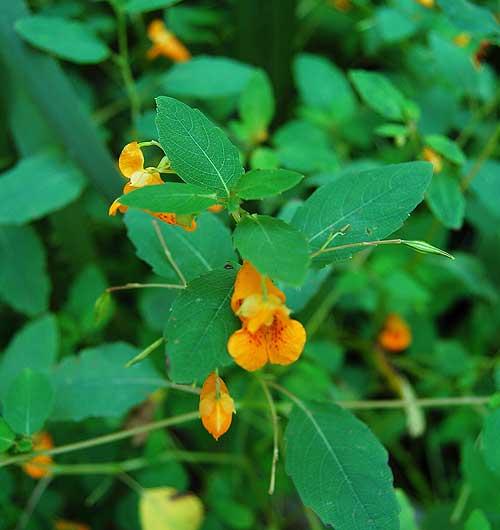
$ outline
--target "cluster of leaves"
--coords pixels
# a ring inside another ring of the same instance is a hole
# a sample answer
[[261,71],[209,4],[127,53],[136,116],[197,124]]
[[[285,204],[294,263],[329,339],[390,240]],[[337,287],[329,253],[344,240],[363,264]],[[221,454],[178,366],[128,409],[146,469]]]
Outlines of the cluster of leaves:
[[[331,525],[338,530],[499,529],[500,433],[498,350],[498,199],[500,195],[498,151],[500,87],[495,69],[500,29],[488,6],[465,0],[439,0],[432,10],[412,0],[393,0],[382,6],[368,0],[313,2],[302,0],[280,8],[294,19],[292,39],[283,32],[281,19],[261,0],[240,0],[222,8],[168,0],[111,1],[110,6],[67,1],[45,3],[32,15],[16,0],[0,16],[0,38],[12,44],[13,53],[4,46],[6,96],[2,108],[11,134],[0,144],[0,160],[5,170],[0,177],[0,295],[6,346],[0,360],[0,490],[0,528],[49,528],[59,518],[82,520],[93,528],[142,529],[169,528],[285,528]],[[239,259],[246,259],[285,290],[288,305],[307,328],[308,340],[302,359],[290,368],[273,367],[264,380],[239,370],[226,351],[227,338],[240,326],[229,305]],[[139,189],[120,198],[129,208],[123,220],[107,217],[107,202],[118,196],[119,178],[103,141],[115,151],[133,139],[158,141],[165,153],[146,148],[153,166],[166,154],[173,172],[165,184]],[[238,419],[216,448],[197,422],[197,385],[214,369],[221,369],[237,405]],[[168,27],[196,53],[187,63],[147,62],[145,24],[154,15],[164,16]],[[41,490],[17,467],[32,449],[32,436],[44,428],[63,449]],[[377,345],[377,336],[389,313],[403,315],[414,333],[407,352],[390,356]],[[261,384],[273,393],[278,414],[287,418],[273,498],[267,496],[268,472],[274,466],[275,438]],[[157,233],[151,215],[141,210],[197,216],[197,228],[193,233],[161,222]],[[290,71],[272,67],[257,51],[268,30],[273,37],[272,52]],[[105,291],[110,282],[175,285],[169,288]],[[223,56],[244,36],[240,57],[261,67]],[[469,406],[428,412],[420,398],[435,406],[462,403]],[[491,49],[488,62],[473,57],[487,39]],[[397,239],[374,251],[379,242],[397,231]],[[428,255],[439,252],[445,247],[456,259]],[[269,26],[248,23],[269,14]],[[220,214],[203,211],[217,203],[224,208]],[[166,340],[167,368],[162,354],[160,334]],[[426,158],[426,149],[433,152],[435,173]],[[348,408],[361,408],[357,420]],[[192,489],[198,495],[176,495]]]

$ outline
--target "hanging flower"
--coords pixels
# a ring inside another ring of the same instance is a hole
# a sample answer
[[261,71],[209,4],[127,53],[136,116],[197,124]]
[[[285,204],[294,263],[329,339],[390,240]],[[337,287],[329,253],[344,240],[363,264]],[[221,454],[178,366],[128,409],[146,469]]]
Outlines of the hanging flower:
[[238,365],[247,370],[252,371],[259,369],[268,362],[274,364],[287,365],[297,360],[301,355],[306,339],[306,332],[301,323],[290,318],[290,311],[285,305],[285,295],[266,277],[261,276],[249,262],[245,261],[237,275],[231,306],[233,310],[243,323],[242,328],[234,333],[228,340],[228,351]]
[[[123,195],[140,188],[146,186],[164,184],[158,171],[153,168],[144,168],[144,157],[138,142],[134,141],[126,145],[121,152],[118,163],[122,175],[128,180],[123,189]],[[186,223],[182,222],[180,217],[172,213],[157,213],[148,211],[146,212],[168,224],[180,226],[188,231],[192,231],[196,229],[196,222],[189,216],[187,216]],[[127,206],[121,204],[117,198],[111,205],[109,209],[109,215],[115,216],[117,211],[123,213],[127,210]]]
[[378,339],[380,346],[387,351],[398,352],[406,349],[412,343],[412,336],[411,329],[406,321],[402,317],[397,314],[390,314],[385,321],[384,327],[380,333]]
[[147,52],[147,57],[152,60],[159,56],[163,56],[168,58],[175,62],[185,62],[191,60],[191,55],[189,51],[177,37],[167,29],[163,21],[159,19],[155,19],[148,25],[148,36],[153,44]]
[[[53,462],[51,455],[39,455],[32,458],[23,465],[24,472],[34,479],[39,479],[49,475],[49,470],[47,466],[50,466]],[[47,450],[54,447],[53,440],[50,434],[46,432],[41,432],[33,435],[33,450],[38,451]]]
[[443,160],[441,156],[435,151],[429,147],[425,145],[422,152],[422,157],[433,165],[435,173],[439,173],[442,169],[443,165]]
[[215,372],[211,372],[205,381],[202,387],[200,395],[199,412],[203,425],[208,432],[217,440],[221,436],[228,431],[232,421],[232,416],[235,411],[234,402],[224,381]]

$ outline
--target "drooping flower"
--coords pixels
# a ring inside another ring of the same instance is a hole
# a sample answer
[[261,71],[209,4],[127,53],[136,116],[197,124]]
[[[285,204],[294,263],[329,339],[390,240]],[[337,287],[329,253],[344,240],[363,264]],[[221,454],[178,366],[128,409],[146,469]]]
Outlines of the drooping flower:
[[383,349],[393,352],[399,352],[408,348],[412,341],[412,336],[411,329],[407,322],[398,314],[389,314],[386,320],[383,328],[378,337],[378,342]]
[[290,318],[290,311],[285,304],[285,295],[266,277],[264,277],[246,260],[237,275],[234,291],[231,302],[232,309],[242,322],[242,328],[231,335],[228,342],[228,351],[238,365],[249,371],[257,370],[269,362],[273,364],[287,365],[296,361],[301,355],[306,339],[306,332],[301,323]]
[[431,163],[434,167],[434,173],[438,173],[442,170],[443,164],[443,160],[441,156],[435,151],[429,147],[425,145],[422,152],[422,157],[427,161]]
[[150,59],[154,59],[159,56],[164,56],[176,62],[185,62],[191,60],[191,55],[189,51],[184,45],[172,32],[168,31],[163,21],[159,19],[155,19],[148,25],[148,36],[153,44],[147,52],[147,57]]
[[67,520],[61,519],[55,520],[54,526],[55,530],[91,530],[89,526],[85,524],[78,522]]
[[200,395],[199,412],[203,425],[208,432],[217,440],[221,436],[228,431],[232,421],[232,416],[235,411],[234,402],[224,381],[213,371],[206,379],[202,387]]
[[[50,466],[53,462],[51,455],[39,455],[32,458],[23,465],[24,472],[34,479],[39,479],[47,476],[50,472],[47,466]],[[50,434],[46,432],[40,432],[33,436],[33,450],[38,451],[47,450],[54,447],[53,440]]]
[[[156,168],[144,168],[144,157],[140,145],[135,141],[126,145],[123,149],[120,155],[118,165],[123,176],[128,180],[123,189],[123,195],[140,188],[146,186],[164,184],[159,172],[154,170]],[[184,224],[179,217],[172,213],[159,213],[146,211],[151,215],[169,224],[180,226],[188,231],[192,231],[196,229],[196,223],[192,218],[188,217],[187,224]],[[123,213],[127,210],[127,206],[122,205],[117,198],[111,205],[109,209],[109,215],[115,216],[117,211]]]

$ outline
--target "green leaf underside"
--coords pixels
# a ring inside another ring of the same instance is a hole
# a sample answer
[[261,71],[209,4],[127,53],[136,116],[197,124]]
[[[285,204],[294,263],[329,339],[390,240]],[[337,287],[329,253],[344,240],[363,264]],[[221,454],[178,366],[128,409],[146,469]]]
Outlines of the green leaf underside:
[[202,380],[217,367],[227,365],[232,361],[227,351],[227,342],[230,336],[238,327],[239,321],[231,310],[230,303],[237,271],[236,270],[214,270],[194,279],[174,302],[166,325],[165,336],[167,341],[166,350],[171,365],[170,376],[177,383],[190,383],[196,380]]
[[441,174],[434,176],[427,193],[427,201],[434,215],[442,222],[445,227],[452,229],[460,229],[463,223],[465,212],[465,199],[459,184],[457,180],[447,175]]
[[125,369],[126,362],[138,354],[140,350],[126,343],[119,342],[100,345],[94,348],[85,349],[77,356],[66,357],[55,370],[54,377],[57,397],[51,419],[63,421],[79,421],[89,417],[119,417],[131,408],[141,402],[151,393],[163,386],[164,381],[153,366],[150,359],[145,359],[141,363]]
[[140,188],[120,197],[120,203],[132,207],[144,209],[155,212],[182,214],[198,213],[217,203],[216,195],[208,193],[205,189],[189,184],[185,184],[173,182],[167,182],[162,184],[147,186]]
[[21,160],[16,166],[0,176],[0,194],[2,198],[0,205],[0,224],[18,225],[26,223],[44,216],[70,203],[80,195],[85,183],[82,173],[75,167],[55,153],[41,153]]
[[[198,217],[196,231],[189,232],[179,227],[159,221],[158,225],[165,241],[187,281],[216,268],[222,268],[228,262],[237,261],[237,256],[233,248],[229,229],[213,214],[207,212]],[[179,283],[180,281],[165,255],[152,223],[154,219],[150,214],[137,210],[128,210],[124,216],[129,238],[135,246],[138,257],[150,265],[155,273],[166,278],[172,283]]]
[[242,258],[251,262],[261,274],[267,275],[273,280],[277,280],[291,286],[300,286],[305,279],[310,260],[307,243],[302,233],[283,221],[265,215],[252,215],[244,218],[237,226],[233,235],[234,243]]
[[231,185],[243,172],[237,148],[232,144],[222,130],[214,124],[197,109],[193,109],[183,103],[172,98],[162,96],[157,98],[157,115],[156,122],[160,142],[170,160],[172,167],[185,182],[197,185],[228,197]]
[[15,309],[31,317],[47,309],[50,289],[49,278],[46,271],[46,257],[44,248],[34,229],[30,226],[0,226],[0,297]]
[[110,50],[84,23],[58,17],[52,17],[40,15],[34,15],[18,20],[15,25],[17,32],[30,44],[42,50],[52,53],[61,58],[77,63],[85,64],[98,63],[107,59],[110,54]]
[[[375,241],[385,238],[400,228],[413,209],[422,201],[424,193],[430,182],[432,173],[432,165],[426,162],[412,162],[386,166],[343,176],[334,182],[318,188],[306,201],[294,216],[292,223],[306,235],[311,251],[317,251],[325,244],[330,234],[334,234],[344,229],[343,234],[335,237],[327,248],[366,241]],[[314,259],[319,265],[349,258],[358,249],[354,248],[324,253]]]
[[15,435],[12,430],[2,417],[0,417],[0,453],[5,451],[11,447],[14,443]]
[[337,405],[305,402],[300,406],[295,406],[291,413],[285,435],[287,443],[286,468],[294,483],[304,504],[311,507],[327,525],[331,525],[337,530],[399,530],[399,508],[392,485],[392,473],[387,463],[388,457],[385,450],[367,427],[350,413]]
[[52,409],[54,400],[54,393],[52,384],[48,376],[42,373],[26,368],[16,376],[9,386],[2,402],[3,406],[3,414],[6,421],[15,432],[29,436],[38,431],[42,428]]
[[239,197],[247,200],[260,199],[266,197],[275,195],[294,187],[303,179],[303,175],[296,172],[283,169],[254,169],[242,175],[236,186],[236,191]]

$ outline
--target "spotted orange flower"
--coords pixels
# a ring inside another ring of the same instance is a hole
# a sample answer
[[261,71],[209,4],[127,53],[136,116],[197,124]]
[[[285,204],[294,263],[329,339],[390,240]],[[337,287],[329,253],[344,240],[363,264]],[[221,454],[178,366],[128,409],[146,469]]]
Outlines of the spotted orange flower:
[[458,47],[465,47],[470,43],[471,39],[471,37],[469,33],[463,32],[458,34],[453,38],[453,40],[454,44]]
[[228,431],[232,421],[232,416],[235,411],[234,402],[224,381],[215,372],[211,372],[205,381],[202,387],[200,395],[199,412],[203,425],[208,432],[217,440],[221,436]]
[[397,314],[390,314],[385,321],[384,327],[380,333],[378,339],[380,346],[387,351],[398,352],[406,349],[412,343],[412,335],[411,330],[407,322],[402,317]]
[[[23,466],[24,472],[35,479],[39,479],[48,475],[50,470],[46,466],[52,465],[53,461],[52,457],[48,455],[39,455],[32,458],[26,463]],[[47,450],[54,447],[53,440],[49,433],[45,432],[40,432],[33,436],[33,450],[38,451]]]
[[[160,174],[152,168],[144,168],[144,157],[138,142],[134,141],[126,145],[123,149],[120,155],[118,165],[123,176],[128,180],[123,189],[123,195],[142,187],[152,185],[163,184]],[[192,231],[196,229],[196,222],[189,216],[186,224],[184,224],[179,217],[172,213],[158,213],[146,211],[151,215],[171,225],[178,225],[188,231]],[[127,206],[121,204],[117,198],[111,205],[109,209],[109,215],[115,216],[117,211],[123,213],[127,210]]]
[[163,21],[159,19],[155,19],[148,25],[148,36],[153,44],[146,54],[149,59],[154,59],[159,56],[164,56],[176,62],[185,62],[191,60],[191,55],[189,51],[177,37],[167,29]]
[[434,167],[434,173],[438,173],[442,170],[443,164],[443,160],[441,156],[435,151],[429,147],[425,145],[422,152],[422,157],[427,161],[431,163]]
[[85,524],[78,522],[61,519],[55,521],[54,526],[55,530],[91,530],[89,526]]
[[233,310],[243,323],[242,328],[234,333],[228,340],[228,351],[238,365],[249,371],[257,370],[269,362],[273,364],[287,365],[297,360],[301,355],[306,339],[306,332],[301,323],[289,317],[290,311],[285,304],[285,295],[266,277],[261,276],[249,262],[245,261],[237,275],[231,306]]

